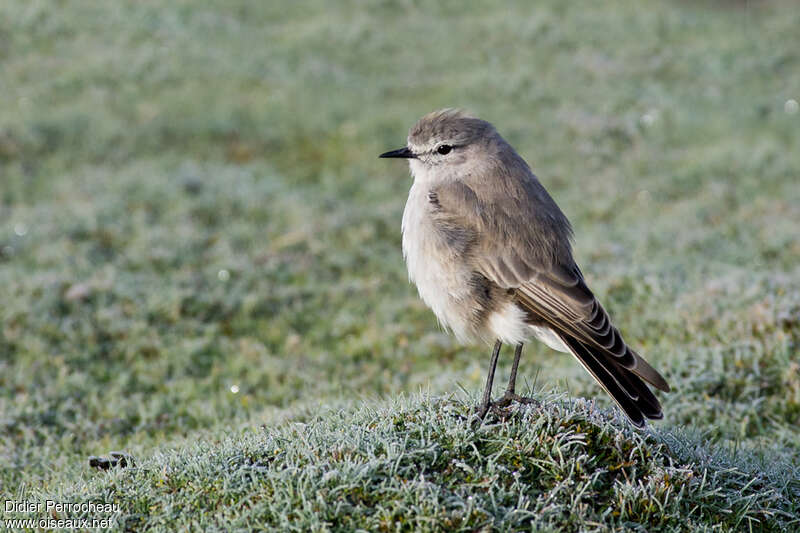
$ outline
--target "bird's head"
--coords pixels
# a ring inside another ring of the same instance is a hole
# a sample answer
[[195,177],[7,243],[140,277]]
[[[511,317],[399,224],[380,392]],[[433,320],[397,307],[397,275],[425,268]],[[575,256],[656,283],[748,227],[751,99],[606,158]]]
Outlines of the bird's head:
[[408,158],[413,174],[418,177],[419,173],[461,171],[464,164],[476,164],[488,155],[497,134],[491,124],[455,109],[443,109],[425,115],[410,129],[406,147],[381,154],[380,158]]

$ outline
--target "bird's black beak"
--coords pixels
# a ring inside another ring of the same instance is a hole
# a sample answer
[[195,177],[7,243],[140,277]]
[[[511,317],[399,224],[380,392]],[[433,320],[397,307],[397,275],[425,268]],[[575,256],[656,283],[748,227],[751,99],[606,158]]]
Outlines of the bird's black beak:
[[383,153],[378,158],[417,158],[416,154],[415,154],[407,147],[403,147],[403,148]]

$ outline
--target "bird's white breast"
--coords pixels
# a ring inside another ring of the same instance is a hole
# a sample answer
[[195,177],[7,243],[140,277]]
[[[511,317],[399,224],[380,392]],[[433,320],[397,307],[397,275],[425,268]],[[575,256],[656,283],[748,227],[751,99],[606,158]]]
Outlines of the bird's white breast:
[[404,212],[402,223],[402,246],[410,280],[416,285],[421,298],[431,308],[441,324],[452,331],[462,341],[471,340],[475,336],[469,316],[469,285],[470,271],[454,254],[437,230],[431,217],[431,206],[428,199],[428,188],[416,180],[411,188]]

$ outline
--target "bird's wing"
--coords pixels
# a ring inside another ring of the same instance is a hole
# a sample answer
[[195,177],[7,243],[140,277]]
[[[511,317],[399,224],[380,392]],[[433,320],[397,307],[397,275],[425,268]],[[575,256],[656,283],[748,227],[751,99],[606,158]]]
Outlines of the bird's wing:
[[[468,256],[476,270],[501,287],[514,290],[518,302],[534,321],[546,324],[560,336],[569,338],[564,342],[607,390],[608,386],[581,354],[589,351],[600,365],[609,368],[612,375],[620,374],[617,369],[630,371],[617,376],[617,383],[632,396],[640,396],[642,388],[652,395],[644,384],[637,384],[639,376],[660,390],[669,391],[669,386],[662,376],[626,345],[619,331],[613,325],[608,314],[587,286],[580,270],[573,261],[569,241],[571,231],[566,218],[532,173],[529,178],[519,183],[503,180],[490,191],[457,181],[438,186],[431,191],[435,198],[435,217],[448,226],[469,228],[472,239],[471,251]],[[631,372],[634,383],[624,383]]]

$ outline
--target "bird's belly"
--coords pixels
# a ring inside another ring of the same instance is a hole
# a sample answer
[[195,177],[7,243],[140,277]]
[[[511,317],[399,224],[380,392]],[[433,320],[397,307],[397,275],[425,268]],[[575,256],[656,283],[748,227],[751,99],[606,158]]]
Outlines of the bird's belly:
[[439,321],[445,328],[450,330],[462,341],[472,340],[475,336],[474,325],[471,320],[471,303],[469,283],[470,273],[456,265],[446,263],[438,259],[435,254],[426,254],[425,248],[411,244],[405,247],[406,260],[410,280],[415,284],[422,299],[434,313]]

